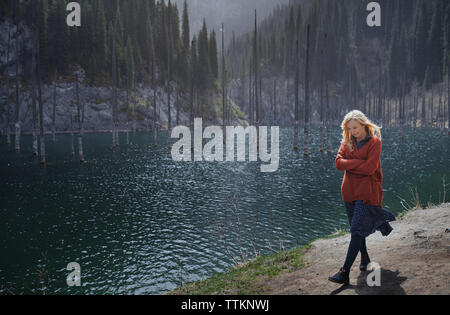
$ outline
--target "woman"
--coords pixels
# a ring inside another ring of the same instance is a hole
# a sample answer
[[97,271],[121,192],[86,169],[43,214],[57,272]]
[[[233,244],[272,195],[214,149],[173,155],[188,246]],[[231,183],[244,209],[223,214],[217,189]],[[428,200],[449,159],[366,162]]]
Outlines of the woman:
[[385,236],[389,235],[393,228],[388,223],[396,219],[393,214],[382,208],[382,200],[383,196],[382,185],[381,153],[382,149],[381,134],[380,128],[371,122],[362,112],[355,110],[346,115],[341,125],[343,132],[343,139],[335,161],[336,168],[341,171],[345,171],[341,188],[342,196],[350,225],[351,238],[345,263],[338,273],[328,279],[333,282],[344,284],[349,284],[349,275],[351,267],[359,252],[361,252],[361,258],[360,271],[366,271],[370,260],[366,247],[366,237],[378,230]]

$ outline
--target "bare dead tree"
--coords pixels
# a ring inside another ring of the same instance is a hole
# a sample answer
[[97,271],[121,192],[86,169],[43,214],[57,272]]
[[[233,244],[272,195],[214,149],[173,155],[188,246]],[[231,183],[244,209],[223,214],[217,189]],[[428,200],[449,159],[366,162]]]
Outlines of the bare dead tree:
[[154,146],[157,147],[158,145],[158,133],[159,115],[157,109],[156,85],[155,82],[155,56],[154,45],[152,45],[152,50],[153,48],[152,55],[152,61],[151,59],[152,67],[152,79],[151,77],[153,92],[153,104],[154,108],[153,123]]
[[299,74],[300,69],[299,62],[299,43],[298,39],[296,39],[295,62],[295,82],[294,86],[295,92],[294,91],[295,99],[295,106],[294,110],[295,114],[294,131],[294,143],[293,148],[296,152],[297,151],[299,147],[298,139],[299,129],[299,118],[300,120],[299,113],[299,80],[300,72]]
[[414,98],[413,103],[413,128],[415,128],[417,127],[417,123],[418,105],[418,97],[419,87],[417,81],[414,81],[411,88],[413,95]]
[[180,112],[180,92],[177,88],[176,95],[176,126],[180,125],[179,124],[180,114],[179,116]]
[[20,111],[20,97],[19,87],[20,83],[19,72],[19,55],[20,53],[19,42],[20,30],[19,32],[20,14],[20,4],[19,0],[16,4],[16,33],[16,39],[15,43],[16,51],[15,76],[15,97],[16,101],[15,116],[15,150],[20,152],[20,140],[21,132]]
[[[169,47],[167,55],[168,64],[167,65],[168,67],[166,84],[167,92],[167,98],[168,120],[168,127],[167,125],[168,133],[167,140],[169,149],[173,148],[172,147],[171,142],[171,106],[170,101],[172,89],[171,91],[171,67],[172,51],[172,47],[170,37],[169,39]],[[168,34],[171,34],[171,24],[169,21],[168,26]],[[169,9],[170,11],[170,6]],[[169,15],[170,17],[170,12]]]
[[446,78],[447,84],[447,134],[450,135],[450,77],[448,73],[447,74]]
[[257,17],[257,11],[255,8],[254,35],[254,45],[253,49],[254,53],[254,82],[255,104],[255,108],[256,118],[255,116],[257,131],[258,133],[258,127],[260,123],[260,114],[259,103],[258,82],[259,78],[258,69],[259,60],[258,53],[258,38]]
[[[11,125],[10,118],[10,83],[9,79],[10,79],[8,71],[7,70],[6,77],[6,101],[5,105],[6,109],[7,129],[6,128],[7,140],[7,144],[10,145],[11,143],[11,134],[10,123]],[[7,53],[7,57],[6,62],[9,63],[10,47],[11,36],[10,27],[11,23],[8,23],[8,32]]]
[[73,129],[74,131],[73,122],[73,114],[71,109],[70,112],[70,126],[71,144],[71,154],[73,158],[75,156],[74,143],[74,134]]
[[443,104],[442,97],[443,92],[442,85],[443,84],[439,84],[438,96],[439,98],[438,106],[437,121],[438,126],[442,135],[444,128],[443,121],[442,116],[443,118],[442,111],[442,102]]
[[[45,142],[44,123],[44,116],[43,114],[44,106],[42,98],[42,91],[41,87],[42,83],[41,71],[40,54],[40,48],[37,48],[38,53],[37,60],[37,71],[36,73],[38,85],[38,99],[39,107],[40,129],[40,146],[41,160],[41,164],[46,164]],[[37,47],[40,47],[39,40],[38,38],[38,43]]]
[[80,102],[79,89],[79,82],[78,73],[75,73],[76,96],[77,105],[78,117],[79,126],[78,137],[78,145],[79,157],[80,163],[84,163],[83,142],[83,133],[84,111],[84,102]]
[[[324,46],[325,48],[323,60],[324,64],[324,68],[326,69],[325,82],[324,81],[325,87],[326,109],[325,108],[326,115],[325,119],[326,123],[326,141],[327,153],[330,154],[332,153],[331,146],[331,134],[332,122],[331,111],[329,101],[329,93],[328,78],[328,74],[329,74],[327,65],[329,64],[327,63],[328,57],[328,50],[326,49],[327,45],[326,46],[327,40],[327,33],[325,33],[324,36]],[[365,101],[366,95],[364,95],[364,103]]]
[[38,149],[37,128],[37,121],[36,96],[36,88],[37,84],[36,79],[36,60],[38,40],[37,36],[38,36],[37,28],[36,13],[36,2],[33,2],[32,19],[32,65],[31,74],[32,84],[31,88],[32,110],[33,132],[32,130],[33,141],[32,150],[34,156],[38,156]]
[[275,78],[274,82],[273,91],[273,120],[272,125],[277,124],[278,124],[277,109],[277,81]]
[[136,126],[137,124],[137,108],[138,104],[137,97],[137,83],[136,85],[137,80],[136,76],[136,72],[134,72],[134,80],[135,84],[134,84],[133,103],[134,104],[133,109],[132,116],[133,120],[132,125],[132,129],[133,133],[135,133],[137,128]]
[[[225,94],[226,86],[225,60],[224,47],[224,23],[222,23],[221,33],[222,37],[222,45],[221,49],[222,55],[222,130],[225,130],[226,120],[225,116],[226,110],[225,111],[226,103],[226,98]],[[226,132],[223,138],[223,143],[226,143]]]
[[305,77],[305,114],[304,121],[305,119],[304,134],[304,157],[309,156],[309,142],[310,120],[310,114],[309,91],[309,62],[310,30],[310,26],[308,23],[307,28],[306,44]]
[[425,83],[424,83],[421,90],[422,94],[422,99],[421,116],[421,126],[422,128],[427,127],[426,110],[426,88]]
[[54,88],[53,95],[53,99],[52,118],[52,138],[53,144],[56,140],[56,106],[57,88],[57,84],[58,72],[56,66],[55,69]]
[[112,91],[112,134],[113,141],[112,146],[113,149],[117,147],[118,145],[118,139],[116,131],[117,131],[117,121],[116,117],[117,109],[117,72],[116,67],[117,69],[116,50],[114,36],[114,26],[113,26],[111,38],[112,60],[112,78],[113,82]]
[[324,79],[325,81],[324,74],[325,63],[324,52],[324,48],[326,44],[326,32],[324,35],[324,39],[321,44],[321,58],[322,62],[320,64],[320,86],[319,90],[320,98],[320,146],[320,152],[324,151],[323,145],[324,139],[323,131],[326,123],[325,124],[324,99]]
[[431,85],[431,96],[430,113],[430,127],[433,128],[434,122],[434,87],[432,83]]

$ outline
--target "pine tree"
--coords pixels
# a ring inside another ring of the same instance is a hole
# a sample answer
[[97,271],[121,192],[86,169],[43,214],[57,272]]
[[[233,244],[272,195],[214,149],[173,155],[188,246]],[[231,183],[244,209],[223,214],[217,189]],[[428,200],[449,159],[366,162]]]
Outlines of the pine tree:
[[168,36],[166,18],[166,11],[165,6],[163,2],[157,2],[157,10],[156,21],[153,26],[156,27],[155,34],[156,34],[154,46],[158,65],[161,70],[161,74],[159,78],[162,84],[166,79],[167,74]]
[[216,38],[215,31],[213,30],[210,35],[209,44],[209,55],[210,55],[209,59],[211,67],[212,74],[214,79],[218,79],[218,55]]
[[427,61],[431,68],[431,75],[432,73],[431,82],[434,83],[440,81],[442,77],[441,73],[442,69],[440,65],[443,59],[442,31],[441,22],[441,16],[443,9],[440,1],[433,1],[433,13],[427,40],[427,51],[429,54]]
[[39,41],[39,63],[41,68],[41,72],[42,78],[47,77],[48,73],[48,66],[49,62],[48,55],[48,29],[47,25],[48,13],[48,0],[39,0],[38,19]]
[[442,32],[443,38],[442,36],[444,50],[442,58],[443,70],[443,74],[448,75],[449,73],[450,68],[448,63],[450,52],[450,3],[448,3],[445,9],[444,16],[442,22]]
[[195,114],[196,116],[194,105],[194,95],[198,86],[198,58],[197,39],[195,34],[191,43],[190,75],[191,92],[190,95],[191,99],[190,110],[190,114],[191,128],[193,128],[194,116]]
[[178,9],[176,4],[172,4],[171,6],[170,13],[170,21],[171,39],[172,43],[171,41],[172,52],[173,56],[176,56],[180,54],[181,48],[182,46],[180,42],[181,38],[180,33],[180,27],[179,14]]
[[399,11],[400,9],[398,4],[395,9],[395,14],[396,18],[392,30],[391,41],[390,43],[388,57],[389,55],[388,64],[389,80],[390,88],[392,92],[398,91],[399,81],[399,73],[403,70],[401,65],[399,64],[404,57],[400,55],[399,48],[399,42],[400,38],[399,34],[398,29],[400,29],[398,18],[399,18]]
[[209,56],[208,33],[205,20],[203,20],[203,25],[202,29],[199,34],[198,39],[198,77],[199,75],[198,87],[202,90],[206,90],[208,87],[209,79],[211,76],[211,69],[210,65]]
[[95,69],[96,73],[101,73],[102,69],[104,69],[106,65],[108,46],[107,48],[107,43],[106,22],[103,1],[97,1],[96,3],[95,26],[94,39],[96,62],[96,67]]
[[182,28],[182,36],[184,51],[188,53],[190,46],[190,28],[189,23],[188,6],[186,0],[184,2],[183,9]]
[[415,67],[415,74],[416,78],[419,82],[423,82],[424,80],[427,63],[427,48],[425,43],[427,42],[427,24],[426,9],[424,0],[418,0],[416,7],[417,23],[415,31],[414,43],[415,47],[415,54],[414,52],[415,59],[414,63]]
[[68,27],[65,18],[67,14],[66,9],[67,4],[65,0],[61,0],[56,2],[56,6],[55,25],[56,36],[55,47],[56,50],[55,55],[55,60],[57,61],[57,65],[58,73],[65,75],[68,71],[69,43]]
[[255,8],[254,23],[253,48],[253,55],[254,61],[253,59],[254,71],[254,79],[255,89],[254,87],[255,98],[256,122],[257,126],[259,126],[260,120],[260,109],[258,88],[259,76],[258,71],[259,73],[259,65],[258,42],[258,37],[257,16],[257,12]]
[[125,72],[126,75],[126,62],[124,62],[124,48],[125,46],[124,31],[120,8],[118,7],[116,12],[114,25],[113,32],[114,41],[113,42],[114,47],[113,48],[116,55],[116,73],[117,77],[116,80],[117,86],[121,86],[122,76]]
[[131,43],[131,38],[129,37],[128,36],[126,48],[126,52],[127,72],[127,87],[130,91],[133,90],[135,84],[134,80],[135,74],[135,64],[134,60],[133,47]]

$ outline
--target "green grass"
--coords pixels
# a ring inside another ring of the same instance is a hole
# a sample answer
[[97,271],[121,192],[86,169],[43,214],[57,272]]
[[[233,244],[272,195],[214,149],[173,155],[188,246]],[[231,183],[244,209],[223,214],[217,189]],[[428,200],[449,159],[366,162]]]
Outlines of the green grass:
[[[260,256],[253,260],[241,265],[235,266],[227,272],[218,274],[210,278],[204,280],[186,284],[168,293],[170,295],[203,295],[226,294],[251,295],[258,294],[264,294],[264,281],[305,267],[304,254],[315,240],[304,246],[281,252],[271,255]],[[323,238],[325,239],[335,238],[346,234],[344,230],[340,230],[330,235]]]

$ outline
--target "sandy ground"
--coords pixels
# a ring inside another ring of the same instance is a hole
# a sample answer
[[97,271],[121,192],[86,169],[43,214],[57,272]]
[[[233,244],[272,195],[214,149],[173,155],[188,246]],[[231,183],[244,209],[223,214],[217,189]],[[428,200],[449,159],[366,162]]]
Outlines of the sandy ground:
[[380,286],[374,286],[370,287],[367,283],[368,276],[375,281],[375,274],[370,271],[363,272],[359,271],[360,255],[355,259],[350,275],[350,285],[344,286],[330,282],[327,278],[337,272],[344,262],[350,238],[349,234],[338,238],[315,241],[305,254],[305,258],[308,263],[307,267],[267,281],[263,285],[267,294],[299,295],[304,294],[332,295],[379,294],[395,295],[410,294],[435,294],[446,295],[450,294],[450,203],[422,210],[410,211],[401,220],[390,223],[394,229],[388,237],[383,237],[379,231],[367,238],[366,243],[371,261],[380,264]]

